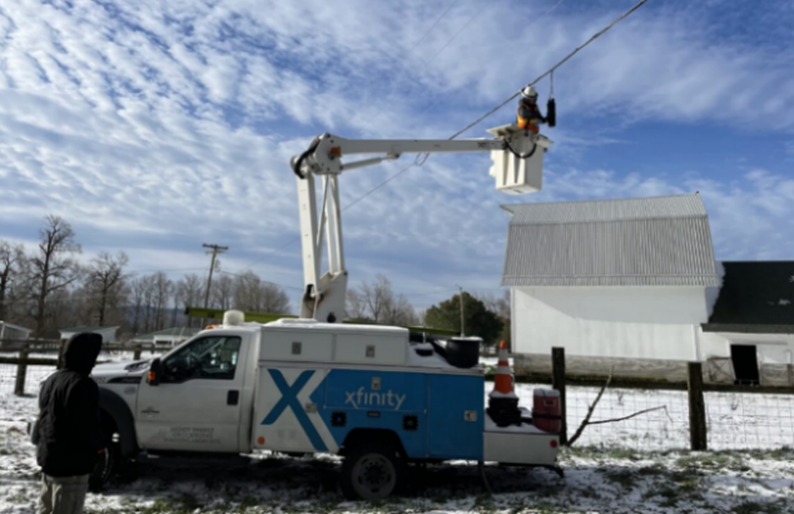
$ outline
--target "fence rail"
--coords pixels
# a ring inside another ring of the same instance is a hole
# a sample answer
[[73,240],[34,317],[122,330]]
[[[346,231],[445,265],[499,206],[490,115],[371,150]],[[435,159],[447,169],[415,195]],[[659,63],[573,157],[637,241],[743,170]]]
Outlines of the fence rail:
[[[43,368],[49,370],[45,375],[61,366],[64,342],[59,340],[7,340],[0,340],[0,395],[11,389],[14,395],[22,396],[31,391],[29,380],[28,368],[32,367]],[[144,353],[154,354],[168,351],[172,347],[164,347],[149,343],[108,343],[103,345],[98,363],[111,362],[111,356],[128,353],[133,361],[141,359]],[[33,376],[38,377],[42,376],[41,369],[37,369]]]

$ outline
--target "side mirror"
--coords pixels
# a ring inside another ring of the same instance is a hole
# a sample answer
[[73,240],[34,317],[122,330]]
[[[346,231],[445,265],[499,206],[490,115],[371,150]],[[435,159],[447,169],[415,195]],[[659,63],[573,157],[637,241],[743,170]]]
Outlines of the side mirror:
[[161,371],[162,367],[160,358],[157,358],[152,361],[147,377],[147,381],[151,386],[155,386],[159,385],[161,376]]

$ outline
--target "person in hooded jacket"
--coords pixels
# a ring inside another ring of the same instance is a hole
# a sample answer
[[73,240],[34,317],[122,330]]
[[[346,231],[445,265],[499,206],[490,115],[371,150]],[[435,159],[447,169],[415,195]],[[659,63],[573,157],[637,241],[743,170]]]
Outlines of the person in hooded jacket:
[[31,435],[37,450],[37,461],[42,471],[42,486],[37,514],[81,513],[88,488],[89,477],[105,447],[105,440],[101,429],[98,386],[89,375],[96,362],[102,343],[102,335],[91,333],[78,333],[68,340],[65,346],[63,357],[64,367],[51,375],[44,381],[39,394],[39,416]]

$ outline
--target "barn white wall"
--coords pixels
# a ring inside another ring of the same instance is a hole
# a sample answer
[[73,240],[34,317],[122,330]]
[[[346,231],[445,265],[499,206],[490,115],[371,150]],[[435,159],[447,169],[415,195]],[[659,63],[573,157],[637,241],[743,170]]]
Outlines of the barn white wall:
[[700,287],[514,287],[512,323],[514,351],[518,353],[548,354],[552,346],[563,346],[569,355],[647,359],[691,360],[702,358],[715,341],[698,339],[699,324],[707,321],[707,306],[705,288]]

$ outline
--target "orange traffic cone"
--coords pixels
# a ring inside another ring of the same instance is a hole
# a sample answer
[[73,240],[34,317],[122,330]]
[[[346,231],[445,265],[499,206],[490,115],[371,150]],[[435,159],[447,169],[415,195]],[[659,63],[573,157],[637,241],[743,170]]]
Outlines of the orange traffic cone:
[[521,411],[518,406],[519,399],[514,390],[513,378],[508,361],[507,350],[507,346],[505,341],[500,341],[499,358],[493,391],[489,395],[488,406],[486,412],[491,421],[500,427],[521,424]]
[[503,339],[500,343],[497,368],[495,379],[494,388],[489,397],[515,397],[513,378],[509,363],[507,352],[507,344]]

